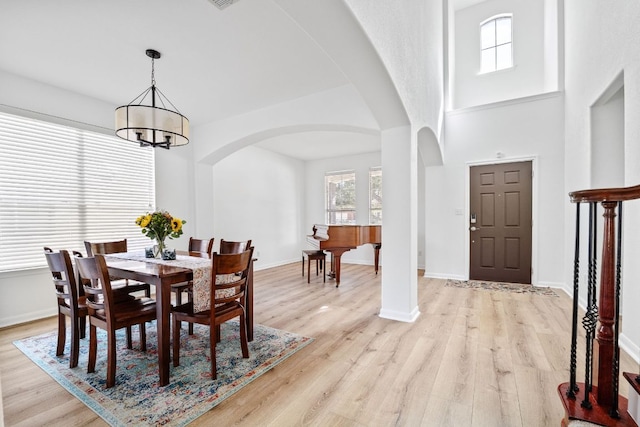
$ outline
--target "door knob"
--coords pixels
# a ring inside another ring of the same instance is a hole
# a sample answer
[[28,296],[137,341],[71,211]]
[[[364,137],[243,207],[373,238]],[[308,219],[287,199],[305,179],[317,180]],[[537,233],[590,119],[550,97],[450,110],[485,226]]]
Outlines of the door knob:
[[472,226],[468,229],[470,229],[470,231],[476,231],[478,228],[474,226]]

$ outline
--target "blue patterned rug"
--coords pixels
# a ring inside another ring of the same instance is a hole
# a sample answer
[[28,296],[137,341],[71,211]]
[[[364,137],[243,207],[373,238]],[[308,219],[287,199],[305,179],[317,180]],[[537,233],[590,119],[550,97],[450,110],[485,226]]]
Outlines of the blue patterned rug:
[[98,328],[99,347],[95,373],[87,374],[88,338],[81,340],[79,364],[75,369],[69,369],[69,337],[63,356],[55,356],[57,333],[53,332],[14,342],[15,346],[66,389],[111,425],[116,426],[134,425],[139,426],[150,425],[183,426],[194,420],[311,342],[311,338],[255,324],[253,342],[249,343],[250,358],[244,360],[241,355],[238,322],[228,322],[222,325],[222,340],[217,346],[217,380],[211,380],[208,344],[208,327],[195,324],[195,335],[189,336],[183,323],[180,356],[182,365],[176,368],[171,366],[170,385],[158,388],[157,342],[155,322],[147,325],[147,353],[138,351],[138,329],[133,327],[133,350],[127,350],[124,330],[118,331],[117,337],[119,346],[117,356],[116,387],[105,389],[106,371],[106,334]]

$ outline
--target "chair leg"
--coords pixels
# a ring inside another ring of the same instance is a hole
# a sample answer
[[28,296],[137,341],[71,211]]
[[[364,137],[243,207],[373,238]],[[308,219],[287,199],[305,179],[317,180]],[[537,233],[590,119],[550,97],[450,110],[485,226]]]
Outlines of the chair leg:
[[317,258],[315,263],[316,265],[316,276],[318,276],[319,272],[318,268],[319,262],[319,261]]
[[310,277],[311,259],[312,258],[308,257],[308,264],[307,273],[308,283],[310,283]]
[[112,388],[115,384],[116,358],[116,339],[115,330],[108,331],[107,348],[107,371],[106,388]]
[[131,326],[127,326],[126,329],[126,335],[127,345],[127,349],[132,349],[132,337]]
[[[194,327],[193,323],[188,322],[188,333],[189,335],[193,335],[194,333]],[[188,290],[188,302],[192,304],[193,304],[193,294],[192,290]]]
[[89,345],[89,349],[88,362],[87,373],[91,373],[95,372],[96,357],[97,349],[97,339],[96,326],[90,323],[89,332],[90,330]]
[[172,358],[173,356],[173,366],[178,368],[179,364],[180,354],[179,355],[180,343],[180,328],[179,326],[180,322],[176,320],[174,315],[173,323],[172,328],[173,337],[172,341],[173,351]]
[[216,330],[216,341],[218,344],[221,340],[221,325],[217,325],[215,326]]
[[248,344],[246,328],[246,322],[245,315],[243,314],[241,315],[240,316],[240,334],[241,346],[243,358],[249,358]]
[[86,337],[86,317],[81,317],[79,320],[79,326],[80,334],[80,338],[83,339]]
[[217,379],[216,353],[216,343],[218,339],[219,335],[218,328],[219,325],[210,325],[210,335],[209,339],[210,345],[211,370],[212,379]]
[[[179,290],[178,289],[175,293],[176,306],[178,306],[182,305],[182,292]],[[181,327],[181,322],[180,323],[179,321],[177,326],[179,330]]]
[[304,269],[305,271],[304,264],[304,253],[302,256],[302,260],[301,264],[302,268],[302,277],[304,277]]
[[70,368],[74,368],[78,365],[80,340],[79,321],[80,319],[76,318],[71,318],[71,344],[70,365],[69,363]]
[[59,312],[58,315],[58,338],[57,342],[56,355],[58,356],[63,355],[66,338],[66,319],[64,314]]
[[144,322],[140,324],[139,325],[140,341],[140,345],[141,351],[146,352],[147,349],[146,344],[146,323]]

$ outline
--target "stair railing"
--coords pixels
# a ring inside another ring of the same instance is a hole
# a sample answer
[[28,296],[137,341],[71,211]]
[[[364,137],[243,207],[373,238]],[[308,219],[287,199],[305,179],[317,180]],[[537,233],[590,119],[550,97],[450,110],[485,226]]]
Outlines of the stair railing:
[[[622,237],[622,212],[623,202],[640,198],[640,185],[632,187],[586,190],[569,193],[571,202],[576,204],[576,227],[573,278],[573,300],[570,369],[569,382],[561,384],[558,389],[566,411],[564,426],[571,418],[606,425],[636,425],[627,412],[627,400],[619,395],[619,360],[620,352],[618,340],[620,329],[619,321],[620,305]],[[587,296],[585,314],[581,320],[585,333],[585,378],[583,384],[577,381],[578,308],[580,277],[580,234],[581,206],[584,202],[589,204],[588,231],[588,247]],[[598,268],[597,251],[598,244],[597,215],[599,203],[603,207],[602,255],[600,272],[599,297],[596,289]],[[594,369],[597,362],[597,387],[593,382]],[[597,343],[597,355],[593,352]]]

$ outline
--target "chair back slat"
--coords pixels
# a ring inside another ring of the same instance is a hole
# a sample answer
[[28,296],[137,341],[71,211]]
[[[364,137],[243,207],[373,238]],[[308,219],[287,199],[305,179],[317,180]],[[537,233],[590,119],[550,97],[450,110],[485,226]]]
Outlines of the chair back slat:
[[219,252],[221,254],[235,254],[240,253],[246,250],[251,247],[252,240],[244,241],[227,241],[221,238]]
[[88,257],[92,257],[97,254],[107,254],[116,253],[127,252],[127,239],[122,239],[124,240],[105,242],[96,242],[84,241],[84,243],[87,254]]
[[75,312],[78,307],[78,290],[73,267],[68,251],[64,250],[58,252],[54,252],[49,248],[45,248],[45,257],[51,273],[56,295],[60,304],[66,305],[73,308]]
[[76,258],[76,264],[81,278],[84,284],[84,289],[87,296],[87,304],[90,309],[97,310],[104,309],[107,320],[109,322],[113,321],[113,293],[106,263],[103,255],[98,254],[93,257],[81,258]]
[[198,239],[191,237],[189,240],[188,252],[197,252],[206,254],[209,256],[211,255],[214,243],[214,238],[206,240]]
[[247,279],[254,247],[250,247],[241,253],[223,254],[214,253],[212,256],[212,278],[211,307],[213,313],[216,306],[229,303],[241,299],[245,294]]

